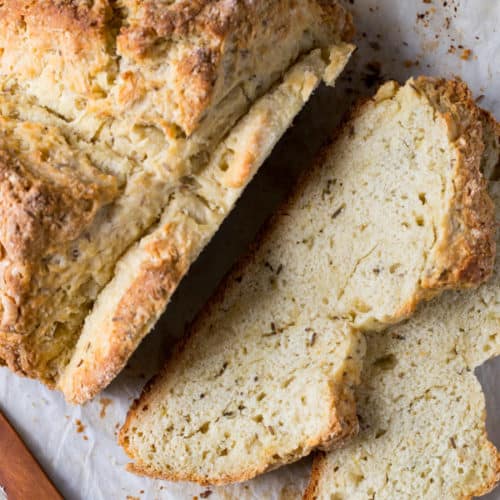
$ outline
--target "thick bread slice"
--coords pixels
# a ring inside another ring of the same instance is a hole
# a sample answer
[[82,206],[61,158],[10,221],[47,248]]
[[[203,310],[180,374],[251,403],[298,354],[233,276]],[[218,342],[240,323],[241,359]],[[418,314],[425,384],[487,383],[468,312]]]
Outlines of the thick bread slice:
[[306,455],[316,447],[330,448],[357,432],[353,387],[358,381],[364,351],[362,335],[355,327],[380,327],[408,317],[418,302],[446,288],[475,286],[491,274],[494,254],[494,222],[493,207],[480,172],[483,150],[481,117],[464,83],[420,78],[400,87],[394,81],[383,86],[374,98],[360,107],[275,219],[249,257],[236,267],[194,324],[186,342],[178,348],[161,374],[151,383],[129,413],[119,440],[134,461],[131,471],[169,479],[221,484],[243,480]]
[[352,45],[340,45],[330,50],[330,65],[325,65],[318,50],[295,65],[280,85],[258,101],[218,147],[206,169],[196,178],[185,179],[183,189],[173,195],[158,224],[137,244],[132,247],[117,264],[114,277],[101,293],[92,311],[86,319],[83,330],[69,364],[60,375],[58,387],[70,402],[82,403],[91,398],[108,385],[125,364],[138,345],[161,315],[178,283],[234,205],[241,192],[276,144],[327,72],[332,84],[346,64],[353,49]]
[[[85,327],[85,343],[80,342],[73,365],[96,353],[87,341],[124,345],[96,362],[97,373],[87,381],[78,370],[74,383],[69,372],[61,384],[70,399],[81,401],[110,381],[155,320],[191,262],[207,242],[265,157],[321,80],[332,83],[347,61],[353,47],[343,42],[352,32],[351,16],[334,2],[285,0],[229,2],[223,0],[190,2],[53,0],[41,2],[9,0],[0,4],[0,117],[6,124],[0,143],[5,174],[0,177],[2,228],[0,239],[0,356],[13,370],[55,386],[71,359],[85,320],[100,294],[113,279],[126,287],[106,311],[110,316],[103,324],[97,321],[109,291],[96,307]],[[158,295],[137,312],[138,294],[154,289]],[[135,263],[134,272],[116,264],[122,257]],[[90,385],[74,396],[72,387],[79,383]],[[148,290],[138,289],[147,281]],[[108,320],[122,318],[117,324]]]
[[[369,334],[362,383],[356,392],[361,429],[359,435],[343,449],[315,459],[312,478],[305,499],[363,500],[368,499],[467,499],[487,493],[500,479],[500,454],[488,440],[485,428],[485,401],[480,385],[474,374],[474,368],[489,358],[500,354],[500,260],[498,255],[494,278],[474,293],[450,293],[441,299],[425,306],[406,324],[392,328],[382,334]],[[500,183],[496,182],[491,186],[500,221]]]

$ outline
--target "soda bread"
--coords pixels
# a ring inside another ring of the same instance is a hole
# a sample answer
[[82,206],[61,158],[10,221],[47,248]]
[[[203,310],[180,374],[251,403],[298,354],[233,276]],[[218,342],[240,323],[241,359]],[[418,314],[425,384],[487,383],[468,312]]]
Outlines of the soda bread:
[[491,274],[495,252],[493,207],[479,168],[493,161],[484,155],[482,116],[463,82],[418,78],[401,87],[393,82],[383,85],[374,98],[359,107],[314,168],[309,171],[290,200],[275,217],[247,258],[228,275],[218,292],[196,320],[186,341],[177,348],[163,371],[149,385],[129,413],[119,440],[133,461],[131,471],[172,480],[187,480],[207,484],[221,484],[245,480],[265,471],[299,459],[318,447],[326,449],[339,445],[358,431],[353,389],[357,385],[365,349],[361,329],[381,328],[409,317],[419,301],[430,298],[445,289],[476,286]]
[[[315,459],[312,478],[305,498],[310,500],[337,499],[362,500],[374,498],[381,499],[467,499],[487,493],[500,479],[500,454],[488,440],[485,428],[485,402],[481,387],[474,374],[474,369],[487,359],[500,355],[500,261],[497,254],[497,263],[493,279],[473,293],[450,293],[441,299],[422,308],[415,317],[402,326],[393,327],[383,334],[367,334],[367,351],[361,384],[356,393],[361,432],[345,448]],[[500,220],[500,183],[495,182],[491,190],[496,201],[497,213]]]
[[350,15],[334,2],[319,0],[226,1],[51,0],[42,2],[8,0],[0,3],[0,216],[0,357],[11,369],[62,390],[68,400],[81,403],[90,398],[112,380],[160,315],[183,275],[229,211],[243,189],[322,79],[332,85],[354,48],[345,42],[352,34]]

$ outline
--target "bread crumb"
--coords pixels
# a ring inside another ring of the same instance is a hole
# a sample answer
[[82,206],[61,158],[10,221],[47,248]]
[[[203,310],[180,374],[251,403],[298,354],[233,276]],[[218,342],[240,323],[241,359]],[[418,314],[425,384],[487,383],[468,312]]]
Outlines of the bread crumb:
[[472,54],[472,50],[468,49],[464,49],[461,54],[459,58],[466,61],[469,60]]
[[77,427],[77,433],[83,433],[85,431],[85,427],[81,421],[82,420],[77,419],[75,422]]
[[108,398],[101,398],[100,401],[101,406],[100,417],[102,419],[106,417],[106,411],[108,406],[114,402],[110,399]]

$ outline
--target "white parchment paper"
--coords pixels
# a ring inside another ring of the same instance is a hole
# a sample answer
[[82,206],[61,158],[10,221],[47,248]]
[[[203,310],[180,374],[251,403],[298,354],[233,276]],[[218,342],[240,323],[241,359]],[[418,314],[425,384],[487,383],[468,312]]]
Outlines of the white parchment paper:
[[[429,3],[419,0],[352,0],[347,2],[355,17],[359,49],[336,89],[321,89],[273,154],[241,200],[237,208],[182,284],[155,332],[147,338],[126,369],[104,394],[84,407],[69,407],[60,395],[49,391],[36,382],[22,379],[0,368],[0,408],[12,422],[66,499],[188,499],[197,498],[250,499],[299,499],[307,480],[310,462],[306,461],[269,474],[243,485],[224,488],[204,488],[194,485],[174,484],[137,477],[125,472],[126,456],[116,444],[116,433],[132,400],[140,391],[145,382],[164,360],[167,350],[237,256],[242,253],[257,229],[281,200],[299,171],[308,165],[315,152],[337,123],[340,115],[359,95],[372,93],[382,80],[392,78],[403,81],[411,75],[426,74],[448,76],[458,75],[468,82],[483,106],[500,118],[500,0],[433,0]],[[500,359],[488,363],[477,372],[486,392],[489,413],[488,426],[491,438],[500,446]],[[489,499],[500,499],[500,492],[493,492]],[[10,452],[0,448],[0,453]]]

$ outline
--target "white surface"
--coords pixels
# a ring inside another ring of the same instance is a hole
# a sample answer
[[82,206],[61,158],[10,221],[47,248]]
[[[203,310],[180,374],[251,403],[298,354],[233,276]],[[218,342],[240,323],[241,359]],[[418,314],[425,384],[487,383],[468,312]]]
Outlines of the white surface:
[[[358,31],[359,49],[343,81],[336,90],[322,89],[272,156],[245,195],[238,207],[184,282],[154,334],[150,335],[125,371],[100,398],[82,408],[68,407],[59,394],[50,392],[35,382],[21,379],[0,368],[0,406],[67,499],[124,499],[128,496],[143,499],[189,499],[208,489],[191,485],[177,485],[135,477],[124,470],[127,459],[115,442],[116,429],[123,421],[129,404],[164,358],[173,338],[180,335],[185,324],[200,306],[231,263],[244,249],[259,226],[283,196],[300,168],[308,163],[314,152],[338,121],[338,116],[359,93],[373,93],[376,83],[369,89],[364,82],[372,72],[364,66],[369,62],[380,62],[382,78],[405,79],[413,74],[459,75],[467,81],[477,96],[483,95],[481,105],[491,110],[500,119],[500,0],[449,1],[435,0],[429,4],[419,0],[354,0],[353,10]],[[299,498],[308,474],[307,462],[269,474],[243,486],[212,490],[211,498],[254,498]],[[478,372],[486,390],[489,413],[488,423],[491,437],[500,445],[500,360],[490,362]],[[464,49],[472,49],[472,56],[466,61],[459,58]],[[104,405],[102,397],[111,399],[104,417],[99,416]],[[417,21],[417,14],[432,10],[436,11]],[[408,67],[409,61],[418,61],[420,65]],[[490,498],[500,499],[500,493],[493,493]],[[449,51],[451,45],[457,46],[455,54]]]

